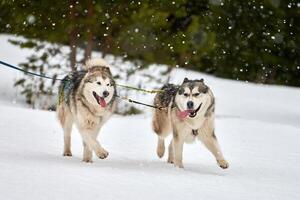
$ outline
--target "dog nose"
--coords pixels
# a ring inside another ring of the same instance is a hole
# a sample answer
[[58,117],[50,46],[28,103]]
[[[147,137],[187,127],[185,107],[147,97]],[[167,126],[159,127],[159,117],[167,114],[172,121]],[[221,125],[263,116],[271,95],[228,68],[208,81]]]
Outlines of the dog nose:
[[193,109],[194,105],[195,104],[191,101],[188,101],[187,104],[187,108],[189,109]]
[[103,94],[104,97],[106,97],[110,94],[109,93],[108,91],[104,91]]

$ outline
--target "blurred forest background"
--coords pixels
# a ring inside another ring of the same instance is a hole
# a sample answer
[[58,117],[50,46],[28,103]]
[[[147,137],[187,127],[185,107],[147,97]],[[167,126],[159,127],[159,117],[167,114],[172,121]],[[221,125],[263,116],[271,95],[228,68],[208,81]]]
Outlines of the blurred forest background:
[[[92,51],[101,51],[103,55],[110,54],[121,57],[126,60],[137,61],[144,67],[152,63],[165,64],[171,67],[179,67],[191,69],[231,79],[249,81],[259,83],[278,84],[294,86],[300,86],[300,2],[296,0],[251,0],[247,1],[231,0],[136,0],[103,0],[99,1],[93,0],[78,1],[74,0],[65,1],[59,0],[0,0],[0,32],[3,33],[24,36],[30,40],[22,41],[14,40],[10,42],[23,48],[34,48],[36,52],[43,51],[30,57],[27,62],[20,64],[25,69],[44,73],[49,68],[60,68],[62,63],[51,63],[48,58],[59,55],[64,56],[59,45],[68,45],[70,50],[67,56],[65,65],[71,70],[75,70],[76,63],[82,63],[91,56]],[[48,43],[57,44],[50,47],[37,41],[44,41]],[[20,79],[15,85],[24,85],[25,79]],[[83,51],[82,56],[78,57],[78,51]]]

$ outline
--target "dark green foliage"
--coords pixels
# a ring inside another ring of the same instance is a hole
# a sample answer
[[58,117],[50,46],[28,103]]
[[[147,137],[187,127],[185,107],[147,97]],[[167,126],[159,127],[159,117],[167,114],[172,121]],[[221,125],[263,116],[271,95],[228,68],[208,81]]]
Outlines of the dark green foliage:
[[[93,1],[94,13],[93,18],[87,18],[87,1],[81,1],[76,4],[77,15],[75,24],[68,19],[69,8],[68,1],[44,1],[31,0],[9,1],[3,0],[0,4],[0,32],[12,33],[57,43],[68,44],[69,40],[68,32],[72,26],[78,29],[78,45],[85,48],[87,35],[87,25],[92,25],[94,49],[103,52],[123,56],[127,59],[136,60],[145,64],[154,63],[159,63],[193,69],[223,77],[254,82],[300,86],[300,52],[299,47],[300,41],[300,3],[296,0],[252,0],[248,1],[228,0],[147,0],[143,1],[133,0],[129,1],[121,0],[108,1],[110,0]],[[34,44],[27,43],[27,48]]]
[[[23,48],[33,48],[36,53],[32,55],[27,58],[27,62],[18,64],[26,71],[34,72],[40,74],[44,74],[47,72],[47,76],[52,76],[53,78],[57,77],[57,70],[61,66],[50,61],[54,57],[59,54],[61,54],[60,47],[55,45],[49,47],[42,43],[31,40],[25,42],[21,41],[12,40],[11,43],[17,44]],[[24,95],[28,104],[32,105],[33,108],[37,107],[45,109],[49,109],[47,108],[53,105],[50,103],[49,99],[54,96],[53,87],[56,82],[55,80],[51,81],[47,84],[45,84],[45,81],[49,81],[42,78],[37,77],[33,76],[26,76],[26,78],[20,78],[15,82],[14,86],[21,89],[21,94]],[[44,98],[44,101],[40,100]]]
[[217,75],[237,79],[265,83],[295,85],[300,86],[300,70],[299,66],[300,56],[299,42],[300,24],[300,6],[299,1],[271,1],[226,1],[222,7],[211,7],[211,21],[207,27],[214,31],[222,30],[217,36],[216,50],[211,53],[207,59],[213,69],[211,70]]

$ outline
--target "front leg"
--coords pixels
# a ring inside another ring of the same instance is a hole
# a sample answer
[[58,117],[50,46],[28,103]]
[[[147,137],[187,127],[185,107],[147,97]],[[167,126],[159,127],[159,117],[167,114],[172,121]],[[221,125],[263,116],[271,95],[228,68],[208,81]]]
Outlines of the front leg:
[[215,157],[219,166],[224,169],[228,168],[229,166],[229,164],[225,159],[222,153],[219,145],[213,130],[213,132],[210,134],[206,135],[202,135],[201,134],[200,139],[204,144],[207,148]]
[[173,138],[172,142],[173,144],[174,160],[174,164],[176,167],[183,168],[182,157],[183,147],[184,141],[182,137],[179,134],[178,129],[177,131],[176,127],[173,127]]
[[98,117],[92,114],[91,113],[85,106],[82,106],[83,104],[79,102],[77,115],[76,116],[76,120],[78,128],[83,140],[83,143],[87,145],[84,148],[84,161],[87,157],[86,161],[91,159],[88,159],[92,157],[90,151],[94,151],[97,156],[101,159],[103,159],[107,157],[108,156],[108,152],[103,148],[97,140],[97,136],[103,124],[107,119],[104,117]]
[[169,153],[167,162],[170,163],[174,163],[174,159],[173,144],[173,138],[170,142],[168,149]]
[[215,134],[214,127],[214,115],[211,115],[205,122],[203,125],[198,131],[199,132],[198,137],[207,148],[214,156],[216,159],[219,166],[224,169],[228,168],[229,166],[228,162],[225,159],[222,153],[218,142]]
[[108,156],[108,152],[104,149],[96,139],[102,125],[100,119],[99,121],[96,119],[90,118],[80,115],[77,116],[78,128],[83,140],[83,143],[87,145],[84,149],[84,160],[91,160],[89,159],[91,156],[89,150],[90,152],[90,150],[95,152],[98,157],[102,159],[106,158]]
[[101,159],[105,159],[108,155],[109,154],[100,144],[96,139],[97,135],[97,133],[90,131],[85,130],[81,132],[81,133],[83,140],[91,150],[93,150],[97,156]]
[[83,143],[84,150],[83,155],[83,162],[91,163],[93,162],[92,160],[92,155],[93,157],[92,152],[92,151],[88,145],[84,142]]
[[[99,130],[98,132],[92,135],[92,138],[97,142],[98,146],[96,150],[94,150],[96,154],[100,159],[104,159],[109,155],[108,151],[107,151],[101,146],[100,142],[97,141],[97,137],[99,133]],[[98,148],[99,147],[101,148]]]

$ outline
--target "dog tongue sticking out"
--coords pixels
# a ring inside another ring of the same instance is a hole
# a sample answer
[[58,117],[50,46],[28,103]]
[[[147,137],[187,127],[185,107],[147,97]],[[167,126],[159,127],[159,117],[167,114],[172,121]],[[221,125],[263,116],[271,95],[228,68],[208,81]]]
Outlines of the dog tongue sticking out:
[[182,119],[186,118],[192,111],[193,110],[186,110],[182,111],[178,111],[177,113],[177,116]]
[[107,106],[105,99],[102,97],[99,96],[99,94],[98,96],[96,92],[93,92],[93,95],[97,101],[97,102],[100,106],[104,108],[105,107]]
[[107,104],[106,103],[104,99],[105,98],[99,97],[98,102],[99,103],[101,107],[106,107]]

